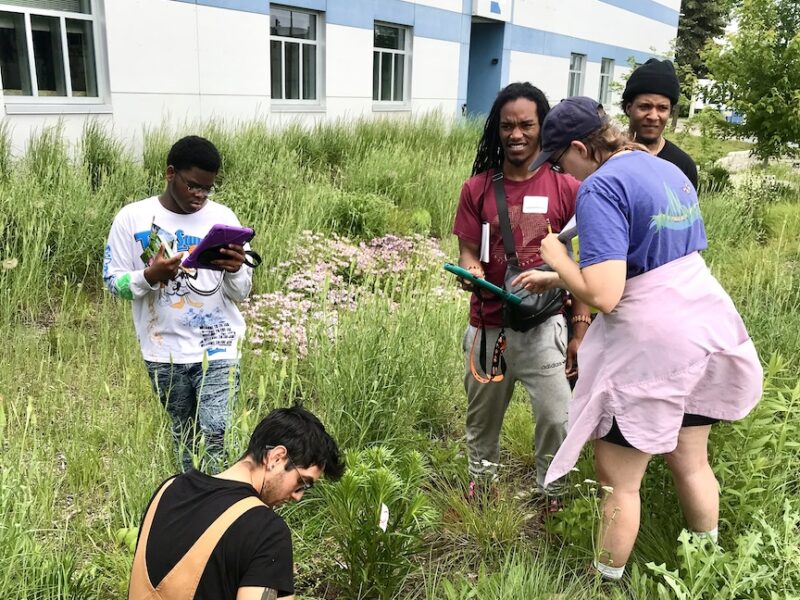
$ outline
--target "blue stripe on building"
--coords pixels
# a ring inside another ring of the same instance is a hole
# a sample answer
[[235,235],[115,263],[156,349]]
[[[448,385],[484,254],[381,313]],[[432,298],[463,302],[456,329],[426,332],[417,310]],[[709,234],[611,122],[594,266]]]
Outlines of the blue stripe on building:
[[670,8],[653,0],[599,0],[599,1],[651,19],[668,25],[677,27],[680,16],[680,12]]
[[[471,21],[471,0],[463,0],[461,13],[416,4],[402,0],[282,0],[280,5],[324,12],[326,23],[373,30],[375,20],[413,27],[415,36],[459,43],[462,47],[459,69],[459,102],[466,100],[468,61],[468,52]],[[602,58],[611,58],[622,66],[631,56],[640,64],[653,56],[649,53],[508,23],[506,27],[503,67],[507,75],[509,51],[515,51],[567,58],[573,53],[584,54],[590,62],[600,62]],[[599,0],[655,20],[677,24],[678,13],[652,0]],[[269,2],[265,0],[175,0],[187,3],[264,14],[268,14]]]
[[[415,12],[434,11],[438,14],[455,15],[452,11],[443,10],[416,4],[402,0],[331,0],[329,5],[329,0],[286,0],[278,4],[328,13],[329,22],[337,24],[368,28],[372,26],[365,24],[374,13],[375,18],[403,25],[412,25],[415,20]],[[641,16],[672,26],[678,26],[680,13],[654,0],[597,0],[602,2]],[[262,14],[269,14],[269,0],[174,0],[185,3]],[[471,16],[471,2],[465,1],[462,10],[462,14]],[[425,36],[440,39],[450,39],[449,37]],[[495,12],[499,12],[499,3]]]
[[613,59],[619,64],[624,65],[629,57],[633,56],[638,64],[652,58],[652,54],[617,46],[582,39],[560,34],[514,25],[510,25],[508,36],[510,40],[510,50],[515,51],[539,54],[556,57],[567,58],[573,53],[586,55],[588,60],[592,62],[600,62],[603,57]]
[[175,0],[177,1],[190,4],[220,8],[266,15],[269,14],[269,3],[265,0]]

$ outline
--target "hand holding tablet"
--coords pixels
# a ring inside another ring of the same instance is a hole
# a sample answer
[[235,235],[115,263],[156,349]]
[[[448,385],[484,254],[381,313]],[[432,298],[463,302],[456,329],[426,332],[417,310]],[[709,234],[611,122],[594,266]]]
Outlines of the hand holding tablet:
[[523,301],[520,297],[501,288],[483,278],[476,277],[469,271],[459,266],[449,263],[444,263],[444,269],[453,274],[472,283],[477,286],[493,293],[502,299],[513,304],[519,304]]
[[[226,270],[212,263],[215,261],[223,261],[232,258],[221,250],[229,249],[230,245],[243,246],[255,237],[255,231],[251,228],[217,224],[212,227],[208,233],[190,253],[188,257],[182,262],[182,267],[189,269],[197,269],[202,268],[214,270]],[[255,253],[250,250],[242,263],[253,268],[261,264],[261,258]],[[250,262],[247,257],[252,257],[257,262]]]

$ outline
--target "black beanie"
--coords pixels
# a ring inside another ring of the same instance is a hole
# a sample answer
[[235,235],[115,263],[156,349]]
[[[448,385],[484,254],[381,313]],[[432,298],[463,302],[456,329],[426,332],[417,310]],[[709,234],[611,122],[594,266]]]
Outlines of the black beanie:
[[623,103],[631,102],[637,95],[647,93],[659,94],[669,98],[673,106],[677,104],[680,93],[680,85],[672,62],[668,60],[661,61],[652,58],[633,71],[628,80],[624,91],[622,95]]

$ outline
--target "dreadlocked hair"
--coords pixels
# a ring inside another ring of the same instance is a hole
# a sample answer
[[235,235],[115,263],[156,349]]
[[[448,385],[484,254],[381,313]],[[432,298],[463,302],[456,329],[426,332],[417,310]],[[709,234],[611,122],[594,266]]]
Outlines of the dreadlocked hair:
[[602,126],[581,140],[580,140],[586,147],[592,160],[598,163],[602,163],[607,156],[623,150],[638,150],[647,151],[646,147],[631,140],[608,116],[601,107],[598,112],[602,120]]
[[550,108],[547,98],[541,90],[528,82],[517,82],[508,85],[499,92],[491,108],[485,123],[483,133],[479,142],[472,170],[472,175],[489,171],[490,169],[501,170],[504,158],[499,132],[501,109],[509,102],[522,98],[526,98],[536,104],[538,121],[541,126]]

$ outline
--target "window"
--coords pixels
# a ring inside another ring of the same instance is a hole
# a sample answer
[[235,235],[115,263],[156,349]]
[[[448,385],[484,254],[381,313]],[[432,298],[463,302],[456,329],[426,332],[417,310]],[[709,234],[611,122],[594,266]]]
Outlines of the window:
[[0,0],[0,77],[5,96],[42,97],[98,97],[95,42],[96,17],[92,14],[92,0]]
[[614,59],[602,58],[601,63],[600,82],[598,96],[598,102],[606,106],[610,105],[611,99],[611,94],[610,85],[613,79],[614,67]]
[[581,54],[576,54],[572,53],[570,61],[569,81],[568,90],[568,96],[577,96],[583,94],[583,88],[586,56]]
[[271,96],[273,100],[286,101],[318,101],[318,89],[320,56],[319,29],[320,18],[317,14],[286,8],[270,6]]
[[376,23],[374,27],[373,78],[373,100],[377,102],[387,102],[400,103],[407,102],[409,98],[410,64],[411,55],[410,46],[410,31],[406,28]]

